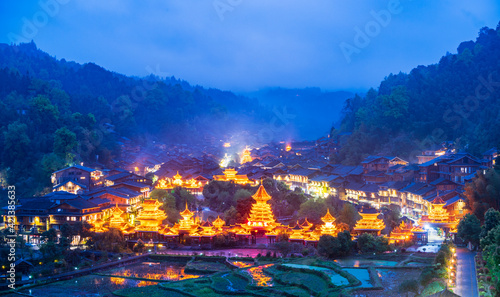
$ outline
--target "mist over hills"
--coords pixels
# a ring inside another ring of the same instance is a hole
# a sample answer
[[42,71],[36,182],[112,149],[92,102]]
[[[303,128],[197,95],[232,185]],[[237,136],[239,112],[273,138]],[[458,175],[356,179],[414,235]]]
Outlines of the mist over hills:
[[269,107],[278,106],[286,107],[288,113],[294,116],[293,123],[299,139],[306,140],[313,140],[328,134],[332,126],[339,127],[341,119],[341,113],[345,100],[352,97],[355,94],[345,91],[323,91],[319,88],[292,89],[278,88],[266,88],[255,92],[247,93],[248,96],[257,98],[263,106]]

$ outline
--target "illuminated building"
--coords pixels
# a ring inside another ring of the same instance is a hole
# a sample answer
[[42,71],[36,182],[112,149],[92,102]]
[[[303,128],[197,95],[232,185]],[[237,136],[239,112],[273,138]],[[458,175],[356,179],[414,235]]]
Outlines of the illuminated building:
[[362,218],[356,222],[354,229],[358,234],[366,233],[370,233],[380,235],[381,232],[385,227],[383,220],[377,218],[380,213],[375,209],[371,208],[369,209],[362,209],[359,213]]
[[227,148],[231,147],[231,143],[227,142],[223,144],[223,147]]
[[407,224],[403,221],[402,220],[401,224],[392,230],[389,237],[389,243],[392,244],[397,244],[406,242],[411,240],[413,236],[412,232],[413,228],[412,224]]
[[186,207],[184,211],[180,212],[180,214],[182,218],[179,222],[179,231],[183,231],[186,233],[192,233],[197,226],[195,223],[194,218],[193,220],[194,213],[189,210],[188,206],[186,201]]
[[287,144],[285,150],[286,151],[288,152],[291,151],[292,148],[290,144]]
[[225,225],[225,221],[223,221],[218,215],[217,219],[212,222],[212,224],[215,228],[217,231],[221,231],[223,226]]
[[292,242],[301,242],[304,240],[303,229],[300,225],[299,226],[298,220],[296,224],[293,228],[289,229],[291,230],[291,233],[289,237],[289,241]]
[[104,227],[105,221],[100,218],[97,219],[91,222],[91,223],[93,226],[90,230],[94,232],[95,232],[99,233],[108,231],[108,228]]
[[338,231],[335,224],[335,218],[329,213],[329,209],[328,208],[326,215],[320,219],[325,223],[320,227],[321,233],[321,235],[327,235],[336,236],[338,232]]
[[311,230],[309,229],[312,228],[313,224],[309,222],[308,221],[306,217],[303,223],[304,224],[299,225],[306,231],[307,231]]
[[203,222],[200,225],[201,229],[202,229],[200,233],[202,237],[209,238],[211,238],[216,235],[216,231],[214,229],[213,223],[210,223],[208,220]]
[[247,148],[246,147],[242,154],[240,164],[249,163],[247,162],[252,162],[253,160],[251,156],[251,153],[249,149]]
[[215,175],[214,174],[213,179],[219,181],[232,181],[235,183],[244,185],[247,184],[255,184],[255,183],[249,180],[247,176],[248,175],[238,175],[236,170],[232,168],[228,168],[224,170],[223,175]]
[[187,189],[191,194],[201,193],[203,188],[203,185],[201,181],[197,181],[196,179],[192,178],[188,180],[183,180],[183,177],[177,171],[177,173],[172,179],[166,178],[158,180],[158,181],[155,188],[160,189],[172,189],[176,187],[181,187]]
[[109,222],[109,227],[112,228],[121,229],[126,223],[125,219],[122,217],[124,213],[119,207],[115,206],[112,210],[111,212],[111,216]]
[[422,216],[419,221],[419,225],[426,225],[433,228],[440,228],[447,232],[454,234],[457,233],[451,231],[455,231],[459,221],[454,215],[448,213],[448,212],[444,207],[446,203],[439,195],[439,192],[435,199],[431,202],[429,210],[429,214]]
[[411,232],[413,236],[413,240],[415,244],[427,244],[428,240],[428,232],[421,227],[419,226],[414,226],[411,230]]
[[163,211],[158,209],[162,204],[158,200],[152,199],[146,199],[141,203],[142,209],[136,219],[140,222],[140,225],[135,228],[135,231],[140,232],[158,232],[161,228],[162,223],[167,217]]
[[433,222],[440,222],[447,221],[448,219],[448,215],[445,209],[443,208],[446,203],[441,199],[439,195],[431,202],[431,207],[429,211],[428,219]]
[[266,192],[265,187],[261,185],[257,191],[252,197],[255,201],[251,209],[247,224],[241,226],[247,230],[256,231],[261,231],[259,230],[269,231],[273,230],[278,224],[276,223],[271,207],[267,202],[272,197]]

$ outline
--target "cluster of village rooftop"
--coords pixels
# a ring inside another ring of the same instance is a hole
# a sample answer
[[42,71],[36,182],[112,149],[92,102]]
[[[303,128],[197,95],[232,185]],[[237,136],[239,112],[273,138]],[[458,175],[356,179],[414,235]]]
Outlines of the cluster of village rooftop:
[[[160,239],[166,240],[168,236],[179,236],[179,226],[164,226],[154,216],[164,219],[157,206],[148,213],[145,202],[153,188],[171,189],[180,185],[202,200],[203,187],[212,180],[232,182],[257,186],[263,178],[271,178],[286,183],[291,189],[300,188],[310,196],[324,198],[332,194],[344,200],[378,209],[391,205],[397,206],[405,216],[417,220],[446,225],[451,232],[465,212],[466,199],[463,194],[463,186],[478,171],[484,171],[493,166],[497,155],[497,148],[492,148],[478,158],[467,153],[456,153],[451,149],[426,150],[418,158],[418,164],[412,164],[398,157],[380,156],[368,156],[357,166],[349,166],[329,164],[326,156],[332,153],[332,148],[322,143],[306,143],[267,145],[260,148],[244,150],[238,158],[241,163],[227,168],[219,168],[219,162],[212,152],[197,156],[186,146],[177,146],[170,150],[164,145],[156,147],[153,154],[136,147],[123,148],[122,160],[133,160],[132,162],[120,163],[121,169],[108,169],[75,165],[52,173],[53,192],[42,197],[20,198],[16,209],[16,229],[28,235],[37,235],[50,228],[58,229],[65,223],[72,224],[83,221],[92,222],[96,231],[104,231],[113,218],[131,241],[142,237],[156,240],[160,237],[141,231],[140,223],[145,226],[154,221],[154,232],[165,235]],[[274,215],[265,210],[266,220],[251,222],[247,227],[229,228],[244,237],[262,229],[271,239],[283,226],[277,224]],[[298,229],[307,231],[308,221],[298,226],[286,226],[291,238],[316,240],[319,233],[299,236]],[[190,217],[192,227],[187,234],[203,237],[202,227],[203,223]],[[402,239],[413,229],[415,234],[423,230],[410,226],[401,226],[393,232],[396,239],[399,233]],[[218,229],[205,224],[210,239]],[[261,209],[262,205],[255,203],[254,208]],[[378,227],[373,230],[364,228],[380,234]],[[274,228],[260,228],[269,224]],[[371,225],[381,225],[375,221]]]

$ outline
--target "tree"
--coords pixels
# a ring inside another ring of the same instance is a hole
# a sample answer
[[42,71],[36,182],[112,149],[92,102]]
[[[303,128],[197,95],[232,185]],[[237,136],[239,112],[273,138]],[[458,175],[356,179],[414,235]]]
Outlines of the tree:
[[[72,150],[77,146],[76,134],[71,131],[65,127],[56,130],[54,140],[54,153],[63,158],[68,159]],[[71,162],[72,158],[67,161]]]
[[163,202],[168,195],[169,194],[167,190],[163,189],[155,189],[151,191],[150,194],[149,198],[152,199],[159,200],[157,201]]
[[332,259],[340,257],[347,256],[351,252],[352,242],[350,233],[347,231],[338,233],[336,237],[329,235],[322,235],[318,243],[318,253],[323,256]]
[[223,217],[223,218],[227,225],[234,225],[238,220],[238,212],[234,206],[231,206],[229,209],[224,212]]
[[363,233],[358,237],[357,246],[360,251],[364,253],[373,253],[371,252],[379,253],[387,251],[389,248],[388,239],[385,237],[379,236],[375,236],[371,234],[367,233]]
[[57,233],[55,229],[54,228],[50,228],[50,229],[42,233],[41,237],[42,241],[53,242],[57,239]]
[[407,297],[409,292],[411,292],[417,295],[419,294],[419,284],[417,280],[413,279],[409,280],[404,280],[399,286],[399,292],[401,293],[405,293],[406,291]]
[[285,199],[294,211],[300,208],[301,204],[308,200],[307,199],[303,192],[299,189],[301,188],[296,188],[295,190],[290,192],[285,196]]
[[311,199],[300,205],[298,213],[299,219],[303,219],[307,218],[313,224],[317,225],[322,223],[321,218],[326,214],[327,210],[327,206],[322,199],[317,199],[315,200]]
[[465,186],[465,195],[468,199],[468,205],[471,209],[473,214],[475,214],[481,221],[484,219],[484,215],[487,209],[492,208],[500,209],[500,172],[494,169],[490,169],[484,174],[480,171],[478,171],[475,178]]
[[479,244],[481,230],[480,220],[473,214],[466,214],[459,223],[457,229],[457,235],[461,238],[466,242],[471,242],[476,248]]
[[292,244],[290,242],[282,240],[283,241],[276,242],[274,245],[282,255],[283,257],[287,257],[290,252],[292,248]]
[[496,227],[500,225],[500,213],[499,211],[492,208],[491,208],[487,210],[484,216],[484,223],[482,227],[481,228],[481,232],[480,237],[482,238],[486,237],[489,231]]
[[283,231],[279,233],[276,238],[276,242],[287,241],[288,243],[289,239],[289,236],[287,232]]
[[248,198],[252,196],[251,192],[245,189],[238,189],[234,195],[234,201],[237,202],[240,200]]
[[349,203],[345,203],[343,206],[342,210],[341,210],[337,219],[338,222],[342,222],[346,224],[352,229],[360,218],[360,216],[353,204]]

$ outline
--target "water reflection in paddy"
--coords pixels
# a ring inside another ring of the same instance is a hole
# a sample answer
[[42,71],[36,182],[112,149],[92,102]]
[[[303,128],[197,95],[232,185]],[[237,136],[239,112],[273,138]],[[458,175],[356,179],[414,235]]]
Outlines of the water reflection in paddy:
[[253,262],[237,261],[230,261],[230,263],[240,268],[248,267],[253,265],[254,264]]
[[130,277],[144,278],[154,280],[158,280],[177,281],[185,279],[196,278],[200,277],[200,275],[185,273],[184,269],[185,269],[184,265],[179,264],[165,263],[159,262],[155,263],[151,262],[142,262],[144,263],[139,263],[125,266],[125,267],[116,268],[104,273],[113,275],[117,276]]
[[31,288],[31,289],[22,290],[21,293],[30,294],[34,296],[49,296],[54,297],[77,296],[114,296],[112,292],[119,289],[123,289],[149,285],[154,285],[158,282],[141,281],[132,279],[118,278],[94,275],[88,275],[80,277],[71,280],[61,281],[41,286]]
[[268,265],[263,265],[255,267],[250,268],[246,270],[252,277],[253,279],[253,283],[258,286],[269,287],[273,286],[272,277],[267,275],[263,272],[263,268],[265,268],[275,265],[273,264],[266,264]]
[[354,267],[375,266],[387,266],[391,267],[396,265],[398,262],[394,261],[376,260],[363,259],[359,260],[357,259],[336,259],[334,261],[344,267]]

